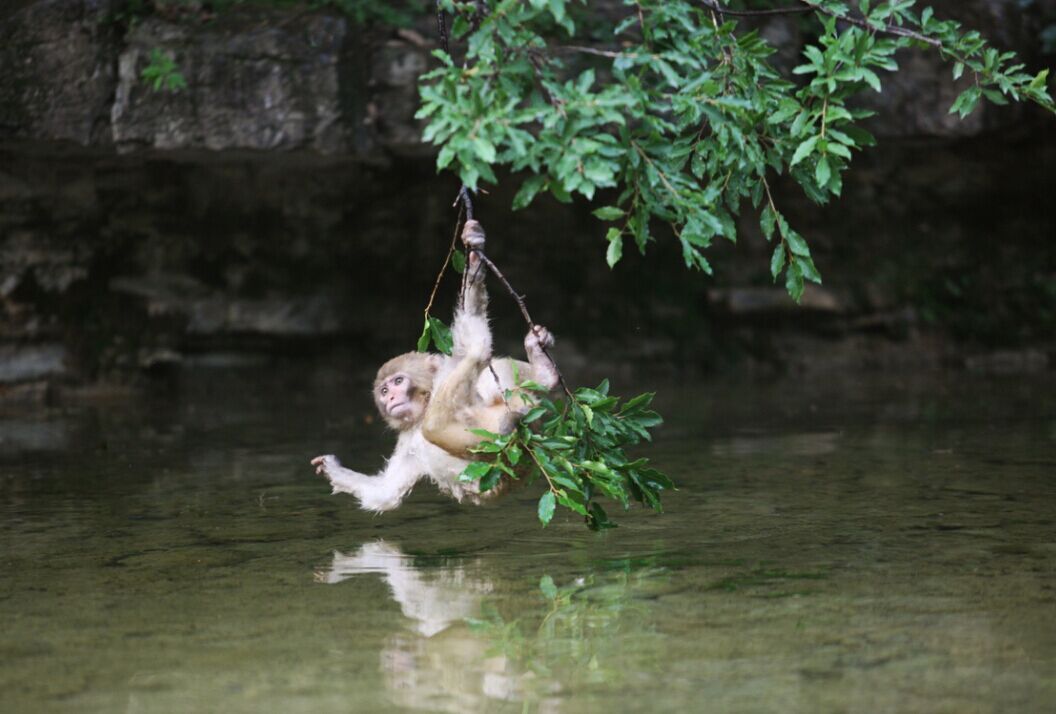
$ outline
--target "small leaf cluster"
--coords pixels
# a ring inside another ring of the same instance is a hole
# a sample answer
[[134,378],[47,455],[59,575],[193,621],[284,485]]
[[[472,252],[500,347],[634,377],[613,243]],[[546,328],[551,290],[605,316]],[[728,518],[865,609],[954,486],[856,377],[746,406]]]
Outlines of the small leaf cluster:
[[656,586],[670,579],[669,570],[652,564],[655,558],[645,557],[632,564],[629,560],[606,561],[603,567],[561,584],[548,574],[538,580],[538,599],[545,603],[545,609],[525,609],[521,602],[516,619],[502,616],[503,598],[489,597],[482,602],[480,615],[466,620],[471,631],[489,644],[488,653],[501,654],[517,666],[537,675],[522,678],[526,692],[542,697],[551,696],[556,677],[573,688],[577,682],[618,681],[626,677],[625,650],[628,631],[633,631],[639,647],[647,637],[658,649],[663,647],[662,636],[651,627],[650,616]]
[[149,84],[155,92],[164,90],[171,92],[177,92],[187,87],[186,81],[171,55],[158,48],[151,48],[149,63],[141,71],[141,80]]
[[[649,409],[653,393],[642,394],[621,404],[620,398],[609,394],[607,379],[594,389],[580,388],[568,399],[555,401],[542,397],[527,411],[514,431],[503,436],[483,430],[473,431],[484,439],[474,450],[479,460],[470,463],[459,476],[462,481],[478,481],[481,492],[495,487],[503,477],[544,481],[546,488],[538,503],[538,518],[544,526],[551,521],[559,505],[583,517],[592,530],[615,527],[597,498],[604,497],[615,500],[626,510],[633,500],[661,512],[660,491],[675,488],[668,477],[650,466],[647,458],[631,459],[625,453],[626,448],[651,439],[650,429],[663,423],[660,415]],[[542,394],[545,390],[536,384],[522,381],[520,390]]]
[[440,320],[427,314],[424,321],[423,331],[417,342],[416,348],[418,352],[428,352],[431,342],[439,352],[451,356],[453,348],[453,338],[450,328]]
[[496,181],[495,166],[528,173],[513,201],[514,208],[527,207],[540,192],[568,202],[575,194],[590,200],[607,188],[616,200],[595,210],[596,217],[611,224],[606,234],[606,259],[611,267],[621,260],[628,242],[643,253],[661,225],[679,242],[685,266],[709,274],[712,269],[705,253],[715,239],[737,240],[736,217],[744,210],[757,211],[764,234],[775,243],[770,270],[798,301],[806,281],[821,282],[806,240],[788,224],[769,189],[774,176],[789,175],[811,200],[821,203],[842,193],[842,176],[855,153],[875,142],[860,124],[869,114],[848,101],[866,91],[882,91],[882,73],[897,71],[895,51],[911,45],[930,47],[953,64],[954,77],[971,70],[975,81],[950,108],[963,116],[981,101],[1029,100],[1053,110],[1044,72],[1030,77],[1012,55],[990,48],[976,32],[962,32],[956,22],[937,20],[928,8],[918,15],[915,0],[801,2],[813,8],[816,39],[804,47],[805,62],[784,77],[768,61],[774,50],[756,31],[743,31],[734,19],[690,0],[626,0],[627,13],[615,28],[610,46],[598,48],[574,19],[574,0],[501,0],[490,4],[476,31],[460,12],[475,13],[477,3],[441,3],[458,17],[451,34],[465,41],[464,62],[437,50],[440,67],[421,77],[419,118],[427,121],[422,138],[439,146],[437,169],[453,168],[468,187]]

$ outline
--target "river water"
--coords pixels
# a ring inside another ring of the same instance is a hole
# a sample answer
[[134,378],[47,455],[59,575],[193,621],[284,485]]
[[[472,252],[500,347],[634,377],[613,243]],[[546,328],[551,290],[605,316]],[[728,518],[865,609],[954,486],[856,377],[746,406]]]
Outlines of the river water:
[[[609,510],[621,527],[594,534],[563,512],[544,530],[535,519],[533,490],[488,508],[461,507],[422,483],[401,510],[376,517],[357,510],[350,497],[334,496],[306,463],[314,454],[334,452],[353,467],[377,468],[393,440],[366,416],[371,406],[365,383],[334,391],[290,370],[254,373],[203,370],[165,394],[0,416],[0,706],[3,712],[918,712],[1056,712],[1056,390],[1052,379],[977,381],[960,374],[914,380],[656,383],[658,408],[668,420],[646,453],[682,487],[665,497],[666,513]],[[614,382],[613,391],[631,396],[637,386]]]

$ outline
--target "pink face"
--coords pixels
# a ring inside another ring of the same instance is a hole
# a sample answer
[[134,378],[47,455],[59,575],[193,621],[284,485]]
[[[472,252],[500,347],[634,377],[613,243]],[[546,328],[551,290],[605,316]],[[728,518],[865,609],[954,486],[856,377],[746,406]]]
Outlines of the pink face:
[[412,421],[420,416],[422,409],[420,401],[414,399],[414,389],[410,379],[404,372],[397,372],[391,376],[378,387],[379,400],[385,411],[387,416],[404,421]]

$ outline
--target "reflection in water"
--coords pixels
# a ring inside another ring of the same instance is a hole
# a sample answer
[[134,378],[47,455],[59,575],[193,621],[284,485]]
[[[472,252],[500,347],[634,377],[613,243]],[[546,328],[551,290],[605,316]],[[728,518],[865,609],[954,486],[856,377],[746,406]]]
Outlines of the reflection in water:
[[395,703],[401,706],[419,709],[440,709],[453,712],[486,711],[488,700],[517,701],[524,699],[520,681],[524,673],[516,669],[504,654],[492,655],[489,641],[476,635],[464,623],[481,612],[483,596],[493,589],[491,583],[479,574],[479,563],[420,569],[394,545],[381,541],[363,544],[352,556],[335,551],[330,569],[316,570],[316,581],[333,584],[339,583],[355,575],[377,573],[382,575],[405,616],[412,620],[413,635],[402,633],[391,635],[384,643],[380,659],[382,673]]
[[[325,450],[380,454],[389,446],[380,433],[356,428],[348,444],[343,403],[279,379],[276,390],[215,388],[186,403],[154,403],[0,418],[0,712],[223,712],[227,714],[415,711],[717,712],[997,712],[1015,714],[1056,711],[1056,630],[1050,625],[1056,596],[1056,405],[1052,383],[972,383],[962,378],[919,391],[840,385],[680,385],[661,409],[670,420],[649,453],[680,481],[662,517],[632,509],[614,532],[589,533],[576,518],[559,518],[541,530],[530,493],[487,509],[461,508],[426,488],[396,512],[377,519],[335,502],[305,470],[304,454],[327,433]],[[313,583],[305,563],[325,566]]]
[[412,635],[404,632],[387,637],[380,656],[382,674],[395,704],[410,708],[459,712],[492,710],[496,701],[522,702],[539,712],[559,712],[562,694],[577,682],[595,684],[613,681],[620,673],[607,665],[608,655],[616,652],[621,637],[627,637],[627,625],[634,623],[637,645],[650,629],[642,624],[649,610],[642,600],[634,598],[636,586],[665,573],[661,568],[646,568],[633,573],[623,570],[577,578],[560,588],[549,575],[543,577],[533,598],[538,605],[534,610],[518,607],[519,617],[511,620],[503,616],[504,598],[498,597],[481,561],[420,568],[397,547],[382,540],[362,545],[353,556],[335,552],[330,567],[316,570],[315,581],[334,585],[360,574],[381,574],[404,615],[411,620]]
[[316,570],[316,581],[332,584],[339,583],[355,575],[374,573],[383,575],[404,615],[413,620],[415,630],[427,638],[447,629],[453,622],[460,622],[474,616],[479,611],[481,595],[492,590],[491,584],[486,581],[469,577],[463,566],[436,568],[426,573],[414,566],[412,559],[402,553],[397,547],[380,540],[362,545],[354,555],[345,555],[335,550],[330,568]]

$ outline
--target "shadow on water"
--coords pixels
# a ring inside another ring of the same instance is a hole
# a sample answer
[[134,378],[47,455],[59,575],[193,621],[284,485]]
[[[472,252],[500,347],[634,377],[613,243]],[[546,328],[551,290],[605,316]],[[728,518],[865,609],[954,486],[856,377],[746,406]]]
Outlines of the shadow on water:
[[540,529],[531,493],[516,494],[493,508],[465,508],[421,486],[399,511],[375,518],[329,492],[306,464],[315,453],[334,452],[365,469],[379,466],[392,438],[361,417],[370,399],[313,389],[310,376],[277,381],[274,390],[220,376],[179,398],[58,409],[41,414],[0,417],[0,710],[109,712],[546,711],[1037,712],[1056,707],[1056,481],[1056,403],[1049,383],[994,382],[701,384],[660,390],[659,409],[669,420],[648,454],[680,484],[661,516],[640,510],[615,515],[621,528],[596,535],[564,514]]

